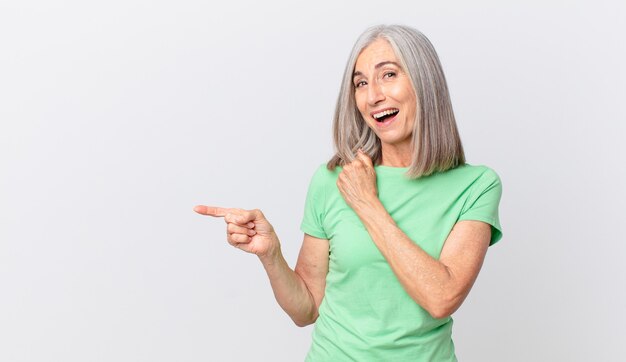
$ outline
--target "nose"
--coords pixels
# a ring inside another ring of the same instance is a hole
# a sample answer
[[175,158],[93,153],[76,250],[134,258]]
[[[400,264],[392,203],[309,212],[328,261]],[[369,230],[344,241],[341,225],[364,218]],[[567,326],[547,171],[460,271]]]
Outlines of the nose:
[[379,82],[373,81],[375,82],[371,82],[368,86],[368,103],[373,106],[385,100],[385,97],[383,89],[378,83]]

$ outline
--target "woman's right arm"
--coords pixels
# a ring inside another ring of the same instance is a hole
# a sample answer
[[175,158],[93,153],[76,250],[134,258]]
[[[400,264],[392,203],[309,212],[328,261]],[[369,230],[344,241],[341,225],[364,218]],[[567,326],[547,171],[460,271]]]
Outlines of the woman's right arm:
[[314,323],[318,316],[318,309],[324,296],[326,275],[328,271],[329,244],[328,240],[316,238],[305,233],[295,270],[291,270],[281,253],[279,244],[276,252],[271,255],[259,256],[269,278],[275,297],[279,304],[298,326],[302,327]]
[[328,240],[316,238],[305,234],[295,270],[289,267],[282,254],[279,240],[272,226],[260,210],[248,210],[203,206],[196,206],[193,210],[200,214],[223,218],[227,224],[227,241],[233,246],[258,256],[266,271],[275,296],[279,304],[298,326],[304,326],[314,323],[318,315],[318,309],[324,296],[325,282],[328,270],[329,254],[329,244]]

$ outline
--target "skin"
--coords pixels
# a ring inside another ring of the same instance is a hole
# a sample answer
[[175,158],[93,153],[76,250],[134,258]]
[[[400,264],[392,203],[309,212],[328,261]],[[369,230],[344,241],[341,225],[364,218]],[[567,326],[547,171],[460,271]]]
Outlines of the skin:
[[[363,50],[356,62],[353,83],[355,87],[355,98],[357,107],[368,126],[372,129],[381,141],[383,159],[381,165],[399,167],[407,167],[411,164],[412,144],[412,135],[415,119],[417,101],[409,77],[400,66],[400,62],[386,40],[380,39],[375,41]],[[389,127],[381,128],[371,114],[388,108],[395,108],[399,109],[396,119]]]
[[[360,218],[376,245],[411,298],[436,318],[444,318],[456,311],[468,294],[482,266],[491,236],[490,225],[477,221],[460,221],[454,226],[446,240],[439,259],[434,259],[411,240],[396,224],[377,197],[376,172],[369,156],[360,151],[355,159],[344,166],[337,180],[337,187],[346,202]],[[199,205],[193,209],[199,214],[223,218],[227,225],[227,241],[233,246],[258,256],[266,271],[278,303],[299,327],[314,323],[318,316],[318,308],[324,296],[325,282],[328,271],[329,241],[305,234],[295,270],[289,267],[280,250],[280,242],[273,228],[261,211]],[[376,40],[361,52],[355,66],[355,97],[358,108],[364,119],[382,141],[382,166],[407,167],[411,160],[411,139],[416,106],[416,98],[408,77],[401,67],[390,45],[384,40]],[[386,128],[379,128],[370,113],[390,107],[400,109],[396,119]]]
[[311,324],[317,319],[319,306],[324,296],[325,280],[328,270],[329,240],[318,239],[305,234],[295,270],[289,267],[280,250],[280,242],[272,226],[259,209],[249,210],[215,207],[200,205],[193,208],[198,213],[204,215],[223,218],[227,225],[227,240],[230,245],[250,253],[256,254],[264,267],[269,278],[275,297],[279,304],[298,326],[305,326]]

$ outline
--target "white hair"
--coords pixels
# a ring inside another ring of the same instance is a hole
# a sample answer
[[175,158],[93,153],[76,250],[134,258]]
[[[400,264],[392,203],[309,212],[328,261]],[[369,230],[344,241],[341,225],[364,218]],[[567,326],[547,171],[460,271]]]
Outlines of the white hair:
[[357,58],[365,48],[378,39],[385,39],[391,46],[403,69],[408,75],[417,99],[412,141],[413,149],[411,164],[407,173],[409,177],[416,178],[456,167],[466,162],[453,111],[445,77],[439,60],[434,48],[428,39],[420,32],[410,27],[398,25],[379,25],[367,29],[357,40],[350,54],[344,73],[333,120],[333,131],[336,153],[326,166],[331,170],[338,166],[342,166],[352,161],[360,148],[372,158],[376,165],[382,161],[381,141],[363,119],[356,105],[353,75]]

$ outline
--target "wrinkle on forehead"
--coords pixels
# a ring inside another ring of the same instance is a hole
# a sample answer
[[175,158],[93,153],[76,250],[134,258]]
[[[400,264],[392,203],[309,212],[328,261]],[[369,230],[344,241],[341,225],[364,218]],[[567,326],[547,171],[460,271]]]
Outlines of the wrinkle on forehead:
[[353,76],[364,74],[367,69],[377,69],[386,64],[393,64],[400,68],[399,62],[393,49],[388,41],[384,39],[377,39],[362,50],[355,64],[355,70]]

